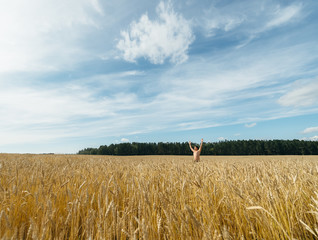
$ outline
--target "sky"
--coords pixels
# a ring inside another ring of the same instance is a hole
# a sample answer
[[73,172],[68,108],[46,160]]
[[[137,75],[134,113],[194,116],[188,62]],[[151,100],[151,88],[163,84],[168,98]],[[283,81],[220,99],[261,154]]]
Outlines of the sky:
[[250,0],[235,1],[223,0],[169,0],[165,1],[125,0],[112,1],[106,0],[0,0],[0,152],[17,153],[75,153],[84,148],[123,142],[200,142],[201,137],[207,142],[248,139],[296,139],[318,141],[318,1]]

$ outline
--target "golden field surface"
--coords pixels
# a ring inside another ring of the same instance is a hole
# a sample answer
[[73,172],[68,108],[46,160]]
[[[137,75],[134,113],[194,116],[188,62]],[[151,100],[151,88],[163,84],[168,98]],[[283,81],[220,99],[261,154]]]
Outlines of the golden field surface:
[[318,239],[318,156],[203,156],[200,163],[194,163],[191,156],[140,156],[118,157],[112,156],[0,154],[0,239]]

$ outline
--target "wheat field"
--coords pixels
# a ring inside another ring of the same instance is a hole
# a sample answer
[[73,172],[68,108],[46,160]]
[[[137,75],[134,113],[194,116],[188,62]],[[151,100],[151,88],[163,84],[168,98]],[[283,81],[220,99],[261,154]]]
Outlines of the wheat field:
[[130,157],[67,155],[34,155],[0,154],[0,239],[318,239],[318,156],[233,156],[229,157],[203,156],[201,163],[193,163],[191,156],[136,156]]

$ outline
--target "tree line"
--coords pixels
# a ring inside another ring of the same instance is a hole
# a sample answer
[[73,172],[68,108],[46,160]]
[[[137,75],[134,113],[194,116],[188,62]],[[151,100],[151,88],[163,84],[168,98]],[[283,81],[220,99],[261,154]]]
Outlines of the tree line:
[[[318,141],[312,141],[298,140],[237,140],[203,143],[201,155],[318,155]],[[103,145],[98,148],[86,148],[78,152],[78,154],[95,155],[191,155],[192,153],[189,148],[188,142],[171,142],[165,143],[161,142],[157,143],[145,143],[134,142],[130,143],[119,143],[117,144]]]

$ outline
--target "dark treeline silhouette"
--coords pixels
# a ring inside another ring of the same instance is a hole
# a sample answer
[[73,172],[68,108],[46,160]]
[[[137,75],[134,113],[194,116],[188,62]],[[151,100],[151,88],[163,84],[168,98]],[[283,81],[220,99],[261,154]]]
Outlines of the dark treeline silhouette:
[[[223,141],[211,143],[203,143],[202,155],[318,155],[318,141],[290,140],[237,140],[233,141]],[[192,153],[187,142],[173,142],[165,143],[161,142],[157,143],[143,143],[133,142],[131,143],[123,143],[107,145],[103,145],[98,148],[86,148],[78,152],[78,154],[99,155],[191,155]]]

